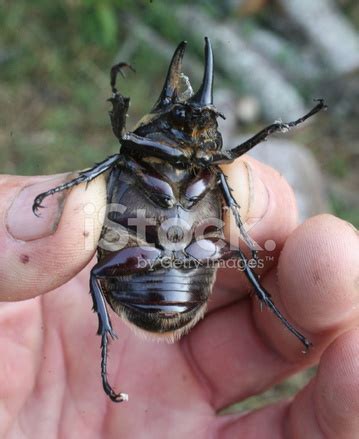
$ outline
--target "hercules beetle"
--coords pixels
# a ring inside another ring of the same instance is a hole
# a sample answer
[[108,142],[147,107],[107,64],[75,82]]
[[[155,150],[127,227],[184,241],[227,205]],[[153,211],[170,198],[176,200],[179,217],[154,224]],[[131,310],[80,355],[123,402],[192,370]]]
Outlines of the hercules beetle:
[[[229,208],[233,213],[237,225],[254,258],[256,253],[241,221],[238,205],[219,165],[232,162],[273,133],[287,130],[298,125],[325,107],[322,100],[308,113],[295,121],[287,123],[277,122],[267,127],[240,145],[229,149],[222,149],[222,137],[218,129],[217,119],[220,115],[213,103],[213,56],[210,40],[205,37],[205,67],[201,86],[195,94],[184,98],[180,91],[181,68],[186,42],[181,42],[174,53],[161,94],[149,114],[142,118],[132,132],[125,131],[125,123],[130,99],[122,95],[116,88],[116,77],[123,67],[132,67],[122,62],[111,68],[112,109],[109,113],[113,131],[121,145],[120,151],[85,171],[80,172],[77,178],[41,194],[34,199],[33,210],[36,215],[44,198],[84,182],[88,183],[99,175],[108,171],[107,190],[107,203],[126,205],[125,211],[108,211],[107,216],[112,226],[103,225],[102,239],[110,235],[114,224],[118,226],[118,237],[123,231],[128,234],[128,243],[120,249],[98,248],[98,262],[91,271],[90,286],[94,309],[99,319],[98,333],[101,337],[101,372],[104,391],[112,401],[119,402],[129,399],[126,393],[115,393],[107,379],[107,349],[109,336],[115,337],[106,306],[106,301],[121,318],[144,331],[176,339],[189,330],[203,316],[212,288],[217,267],[214,263],[237,257],[243,264],[243,270],[258,297],[307,348],[312,344],[284,318],[260,283],[258,277],[249,265],[246,256],[240,248],[233,249],[223,239],[221,227],[206,225],[198,239],[183,240],[184,231],[179,224],[186,224],[191,232],[204,218],[223,219],[223,209]],[[139,208],[154,220],[144,233],[137,231],[130,225]],[[159,239],[165,222],[171,224],[165,231],[166,245]]]

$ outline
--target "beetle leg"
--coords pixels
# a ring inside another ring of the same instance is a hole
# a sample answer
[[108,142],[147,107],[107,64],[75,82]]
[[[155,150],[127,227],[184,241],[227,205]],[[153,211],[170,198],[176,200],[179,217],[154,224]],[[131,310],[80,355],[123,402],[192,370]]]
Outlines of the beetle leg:
[[304,346],[306,352],[313,344],[293,326],[288,321],[281,313],[272,300],[269,293],[262,287],[258,278],[255,272],[248,266],[248,262],[245,256],[241,250],[239,249],[234,251],[243,263],[244,267],[244,272],[249,281],[252,285],[255,293],[260,301],[270,308],[270,309],[281,321],[288,330],[301,341]]
[[127,114],[129,106],[130,99],[127,97],[125,97],[118,93],[115,93],[112,97],[107,100],[112,103],[112,108],[109,112],[112,128],[114,134],[120,141],[122,138],[123,132],[125,128]]
[[99,324],[97,334],[101,336],[101,374],[104,391],[110,398],[113,402],[120,402],[128,400],[128,395],[124,393],[115,393],[114,391],[108,382],[107,377],[107,355],[108,337],[109,335],[114,339],[116,335],[113,330],[109,315],[105,303],[105,301],[101,287],[96,277],[96,267],[100,264],[98,264],[91,270],[90,281],[90,290],[93,300],[93,310],[98,314]]
[[301,341],[307,350],[312,346],[311,342],[294,327],[287,320],[281,313],[272,300],[269,293],[262,287],[258,278],[254,271],[249,267],[248,260],[240,249],[231,250],[230,245],[224,241],[220,241],[216,238],[205,238],[191,244],[186,248],[186,252],[189,256],[194,257],[200,260],[203,265],[207,261],[222,261],[238,257],[243,264],[241,266],[248,279],[254,288],[255,293],[259,299],[261,304],[265,304],[281,321],[289,331]]
[[84,182],[88,183],[100,175],[108,170],[118,162],[120,158],[120,154],[115,154],[110,156],[103,161],[95,165],[91,168],[85,171],[79,172],[79,177],[58,186],[38,195],[35,199],[32,208],[33,211],[36,216],[39,216],[38,209],[45,207],[41,205],[42,201],[47,197],[56,193],[72,188],[72,187]]
[[216,164],[230,162],[236,159],[247,152],[255,146],[263,141],[270,135],[277,132],[285,132],[294,127],[302,123],[309,118],[315,114],[323,109],[327,109],[323,99],[317,99],[318,103],[313,109],[303,116],[296,120],[291,122],[286,123],[282,122],[276,122],[268,126],[240,145],[218,154],[214,154],[211,163]]
[[229,244],[226,241],[216,238],[207,237],[189,244],[185,251],[188,256],[196,259],[203,265],[209,262],[218,262],[230,259],[237,258],[242,262],[241,268],[254,288],[255,293],[259,299],[261,304],[265,304],[281,321],[291,333],[297,337],[303,344],[306,350],[313,344],[294,327],[292,326],[276,307],[269,294],[261,285],[257,275],[255,273],[250,267],[247,259],[240,249],[231,249]]
[[116,334],[114,333],[108,312],[106,307],[104,295],[99,280],[103,276],[109,275],[114,268],[116,269],[118,274],[143,271],[148,271],[151,266],[159,263],[159,259],[162,251],[153,247],[129,247],[115,253],[109,254],[109,256],[98,262],[91,271],[90,280],[90,290],[93,300],[93,310],[97,313],[99,324],[97,334],[101,336],[101,374],[104,392],[115,402],[120,402],[128,400],[128,395],[124,393],[116,393],[112,388],[108,382],[107,375],[107,357],[108,337],[116,338]]
[[113,107],[109,112],[112,128],[115,135],[120,141],[126,124],[126,119],[130,101],[130,98],[124,96],[117,91],[116,85],[116,81],[118,73],[119,73],[123,76],[122,68],[126,67],[130,69],[135,72],[131,65],[122,62],[115,65],[111,68],[110,75],[110,82],[112,90],[112,97],[107,100],[112,103]]
[[140,156],[145,157],[154,156],[165,160],[173,164],[180,163],[189,165],[191,162],[191,154],[189,150],[184,150],[167,145],[138,135],[134,133],[129,132],[124,135],[120,145],[122,145],[121,150],[123,154],[130,156],[136,157]]
[[140,186],[148,197],[158,206],[166,208],[173,207],[175,203],[176,199],[174,195],[173,190],[167,179],[152,167],[144,162],[142,164],[130,157],[126,157],[126,160],[123,164],[123,168],[125,169],[133,175]]
[[258,252],[256,249],[256,244],[251,238],[245,229],[241,219],[239,211],[240,207],[237,203],[232,194],[231,188],[229,187],[226,176],[224,174],[219,168],[218,170],[219,184],[221,188],[224,198],[226,206],[230,208],[234,216],[237,225],[244,240],[247,245],[251,250],[253,259],[258,260],[258,255],[257,257]]

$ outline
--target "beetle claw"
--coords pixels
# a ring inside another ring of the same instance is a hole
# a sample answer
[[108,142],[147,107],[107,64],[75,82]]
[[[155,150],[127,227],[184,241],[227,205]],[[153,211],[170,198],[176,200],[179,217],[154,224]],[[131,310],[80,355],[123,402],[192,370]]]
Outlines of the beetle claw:
[[109,395],[111,400],[114,402],[118,403],[126,401],[129,399],[128,394],[124,393],[119,393],[117,394],[114,392],[113,391],[111,395]]
[[37,198],[36,198],[33,204],[32,209],[33,212],[36,217],[40,217],[41,216],[38,211],[40,209],[46,208],[41,203],[42,200],[38,201]]
[[134,68],[129,64],[124,62],[120,62],[112,67],[111,70],[110,74],[111,82],[111,87],[114,94],[118,93],[117,92],[116,85],[116,80],[118,72],[124,79],[125,75],[123,69],[124,67],[129,68],[132,72],[136,72]]
[[109,384],[106,379],[105,380],[103,383],[103,387],[105,392],[112,401],[118,403],[126,401],[129,399],[128,394],[124,393],[116,393]]
[[307,354],[309,351],[309,349],[313,347],[313,343],[308,340],[309,339],[304,338],[302,341],[303,345],[304,343],[305,348],[306,349],[302,351],[303,354]]

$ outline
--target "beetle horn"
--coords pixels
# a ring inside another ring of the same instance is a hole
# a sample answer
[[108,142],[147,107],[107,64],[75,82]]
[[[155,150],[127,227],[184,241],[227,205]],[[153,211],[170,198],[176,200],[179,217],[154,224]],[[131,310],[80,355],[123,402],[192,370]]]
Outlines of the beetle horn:
[[170,64],[165,82],[161,93],[157,101],[152,110],[153,111],[157,111],[172,102],[177,96],[177,90],[182,64],[182,60],[186,46],[187,42],[183,40],[178,46],[174,53]]
[[213,75],[214,77],[213,68],[213,54],[211,44],[209,38],[205,36],[205,67],[204,74],[201,86],[195,95],[190,98],[189,102],[195,104],[199,106],[213,105]]

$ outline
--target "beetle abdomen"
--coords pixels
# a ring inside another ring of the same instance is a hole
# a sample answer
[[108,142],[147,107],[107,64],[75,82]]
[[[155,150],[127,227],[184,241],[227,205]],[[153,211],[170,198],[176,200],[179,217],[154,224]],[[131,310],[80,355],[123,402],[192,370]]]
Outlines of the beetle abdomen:
[[[103,227],[102,236],[107,248],[98,247],[99,261],[108,260],[117,261],[101,280],[102,289],[107,301],[116,313],[135,328],[172,340],[178,339],[198,322],[203,316],[208,298],[211,292],[215,276],[215,267],[210,264],[203,267],[199,260],[208,258],[207,253],[197,261],[197,255],[186,254],[186,248],[195,240],[196,236],[222,238],[222,232],[218,219],[222,217],[222,208],[218,188],[213,185],[213,175],[203,172],[195,175],[192,171],[168,169],[166,163],[158,163],[155,170],[161,178],[171,186],[174,196],[174,204],[167,208],[157,206],[158,193],[154,196],[144,186],[148,183],[119,168],[114,168],[110,175],[107,189],[110,209],[107,214],[110,223]],[[144,259],[145,266],[141,267],[138,257],[143,253],[136,251],[140,247],[153,249],[154,259]],[[126,236],[128,240],[124,247],[121,239],[117,248],[117,237]],[[127,207],[124,209],[112,209],[113,206]],[[159,190],[164,197],[168,194]],[[125,258],[119,258],[120,252]],[[211,183],[208,189],[206,183]]]
[[152,333],[172,333],[172,338],[179,337],[193,326],[204,314],[206,303],[211,292],[215,276],[215,268],[199,267],[195,270],[190,269],[166,268],[133,275],[120,277],[114,276],[103,280],[103,289],[107,300],[116,313],[134,325]]

